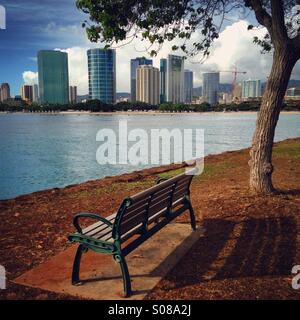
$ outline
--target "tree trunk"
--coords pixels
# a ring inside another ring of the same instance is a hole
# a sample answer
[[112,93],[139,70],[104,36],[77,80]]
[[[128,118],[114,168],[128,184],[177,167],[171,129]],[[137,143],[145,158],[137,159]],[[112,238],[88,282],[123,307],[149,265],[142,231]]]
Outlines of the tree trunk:
[[253,138],[249,164],[250,168],[250,190],[259,194],[268,194],[274,192],[274,188],[272,182],[273,165],[272,164],[272,152],[275,130],[282,107],[285,94],[292,71],[297,61],[296,57],[293,53],[293,49],[287,46],[283,49],[277,49],[274,54],[273,59],[273,63],[271,72],[263,98],[256,125],[256,129]]

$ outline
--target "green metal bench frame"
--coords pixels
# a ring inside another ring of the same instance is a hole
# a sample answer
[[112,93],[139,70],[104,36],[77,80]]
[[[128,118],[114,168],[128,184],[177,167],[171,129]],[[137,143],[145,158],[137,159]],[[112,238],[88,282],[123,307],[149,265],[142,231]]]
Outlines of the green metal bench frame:
[[[124,293],[125,297],[129,297],[132,293],[130,276],[125,258],[127,255],[165,226],[184,212],[189,209],[192,229],[196,231],[196,223],[194,211],[190,199],[190,185],[193,177],[192,172],[189,173],[190,179],[181,203],[181,207],[176,210],[172,210],[173,200],[173,194],[180,177],[188,176],[184,174],[168,179],[160,179],[156,185],[135,196],[142,196],[148,192],[149,194],[149,204],[151,201],[151,197],[162,188],[168,186],[172,186],[172,194],[166,212],[155,221],[151,222],[152,228],[148,226],[149,217],[146,216],[141,229],[137,232],[132,234],[131,236],[138,234],[140,236],[122,248],[122,236],[120,231],[124,214],[134,201],[134,197],[128,197],[123,200],[117,212],[113,223],[97,214],[91,213],[79,213],[74,216],[73,223],[77,231],[76,233],[69,235],[68,239],[72,242],[77,242],[79,245],[74,260],[72,274],[72,285],[82,285],[85,281],[81,281],[79,277],[80,265],[82,254],[88,251],[89,249],[95,252],[112,255],[114,260],[119,263],[121,268],[124,288]],[[88,236],[84,234],[79,222],[80,218],[88,218],[96,220],[102,223],[112,230],[112,241],[105,241]],[[146,211],[146,215],[148,214],[149,206]]]

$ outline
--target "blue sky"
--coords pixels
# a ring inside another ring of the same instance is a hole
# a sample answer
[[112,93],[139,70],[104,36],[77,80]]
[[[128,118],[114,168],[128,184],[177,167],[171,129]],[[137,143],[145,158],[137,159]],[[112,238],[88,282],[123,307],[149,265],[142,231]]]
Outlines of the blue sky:
[[[76,8],[75,0],[0,0],[0,4],[6,8],[7,16],[6,30],[0,30],[0,82],[9,82],[12,95],[18,95],[22,84],[37,78],[37,52],[42,49],[59,49],[67,52],[69,59],[69,69],[70,85],[78,85],[78,94],[88,94],[88,82],[86,50],[91,47],[100,46],[99,44],[91,44],[86,37],[85,30],[80,26],[87,16]],[[210,71],[231,70],[236,66],[241,70],[248,73],[244,76],[240,76],[238,80],[250,79],[259,79],[265,82],[270,70],[272,59],[272,55],[261,55],[259,47],[253,44],[253,36],[263,36],[265,32],[262,28],[247,32],[248,23],[253,23],[253,16],[244,13],[243,15],[231,13],[221,33],[212,50],[211,57],[203,64],[199,63],[200,57],[186,61],[185,68],[194,71],[194,87],[202,85],[202,72]],[[147,43],[137,40],[131,44],[117,49],[117,91],[130,91],[130,63],[130,59],[139,56],[149,57],[146,50]],[[171,46],[179,43],[175,41],[171,43],[165,43],[158,55],[154,60],[154,66],[159,67],[159,58],[165,58],[171,51]],[[229,84],[232,80],[232,73],[221,73],[221,82]],[[300,67],[299,62],[293,72],[292,79],[300,79]],[[192,41],[199,39],[199,33],[193,36]]]
[[[23,82],[22,73],[26,70],[37,71],[36,55],[38,50],[45,49],[62,48],[66,48],[78,45],[74,36],[67,37],[60,34],[59,29],[78,25],[78,31],[85,18],[84,14],[77,10],[74,0],[53,0],[49,1],[27,0],[0,0],[0,4],[6,8],[6,30],[0,30],[0,82],[10,82],[12,94],[18,94],[19,89]],[[54,31],[58,28],[58,32]],[[85,30],[82,30],[83,35]]]

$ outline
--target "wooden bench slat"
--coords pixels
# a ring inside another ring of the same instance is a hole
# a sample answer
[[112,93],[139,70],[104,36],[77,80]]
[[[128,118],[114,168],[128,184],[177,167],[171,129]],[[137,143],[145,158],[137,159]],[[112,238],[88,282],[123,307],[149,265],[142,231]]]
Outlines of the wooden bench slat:
[[188,194],[188,192],[189,188],[185,187],[181,187],[183,188],[177,189],[175,190],[173,195],[174,199],[176,196],[183,196]]
[[150,216],[149,217],[148,221],[148,225],[150,225],[158,219],[163,216],[167,213],[167,208],[165,208],[161,210]]
[[110,229],[110,232],[105,234],[100,237],[96,237],[97,240],[106,241],[106,242],[113,241],[112,235],[112,231]]
[[184,186],[188,188],[189,188],[191,182],[190,178],[189,180],[184,180],[178,181],[177,186],[176,184],[176,188],[180,188]]
[[130,210],[126,210],[123,216],[122,222],[123,220],[124,222],[129,219],[130,219],[134,216],[138,215],[140,212],[144,212],[148,207],[149,206],[149,202],[142,205],[142,206],[137,208],[134,210],[128,211]]
[[161,201],[165,199],[169,199],[171,196],[173,192],[173,187],[167,192],[163,194],[157,195],[156,194],[152,197],[151,201],[151,205],[152,205]]
[[174,177],[162,182],[161,183],[154,186],[131,197],[132,200],[137,201],[140,199],[142,199],[146,196],[150,195],[171,185],[178,181],[187,179],[191,179],[192,176],[189,176],[184,173],[182,174]]
[[135,210],[137,208],[143,205],[148,202],[149,198],[149,195],[145,195],[144,197],[137,200],[138,201],[132,200],[132,204],[127,209],[127,211]]
[[[83,229],[83,233],[86,234],[91,231],[99,227],[106,226],[106,225],[102,223],[104,222],[97,222]],[[106,219],[111,222],[113,223],[113,221],[114,221],[117,214],[118,213],[114,213],[105,218]]]
[[109,234],[112,235],[112,228],[108,228],[106,229],[101,231],[97,233],[92,236],[93,238],[100,239],[104,237]]
[[145,220],[145,215],[141,214],[139,214],[133,218],[122,223],[121,222],[120,230],[121,234],[123,234],[129,231],[136,226],[140,225],[138,224],[143,224],[143,223]]
[[134,214],[136,215],[131,215],[127,218],[129,219],[123,220],[122,219],[121,224],[125,224],[129,221],[134,221],[140,218],[145,220],[147,212],[147,208],[146,208],[142,211],[138,211]]
[[121,235],[121,243],[123,243],[129,239],[133,236],[139,233],[140,233],[140,232],[142,228],[142,224],[139,225],[133,228],[129,231],[126,233]]
[[169,206],[170,202],[171,201],[161,201],[161,202],[156,204],[153,206],[149,208],[148,215],[150,217],[160,211],[164,209],[167,209],[170,205]]

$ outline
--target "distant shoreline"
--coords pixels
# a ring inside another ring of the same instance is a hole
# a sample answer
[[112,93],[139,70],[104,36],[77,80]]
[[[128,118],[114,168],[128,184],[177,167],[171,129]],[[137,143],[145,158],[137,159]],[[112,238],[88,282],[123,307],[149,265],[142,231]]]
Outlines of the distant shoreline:
[[[105,116],[123,115],[132,116],[143,115],[153,116],[158,115],[169,115],[174,116],[178,115],[203,114],[225,114],[232,115],[237,114],[235,115],[248,114],[257,114],[257,111],[228,111],[224,112],[220,111],[202,112],[174,112],[148,111],[127,111],[105,112],[101,112],[79,111],[61,111],[57,112],[36,112],[32,113],[28,112],[0,112],[0,114],[25,114],[32,115],[30,114],[51,115],[107,115]],[[281,111],[281,114],[300,114],[300,111]]]

